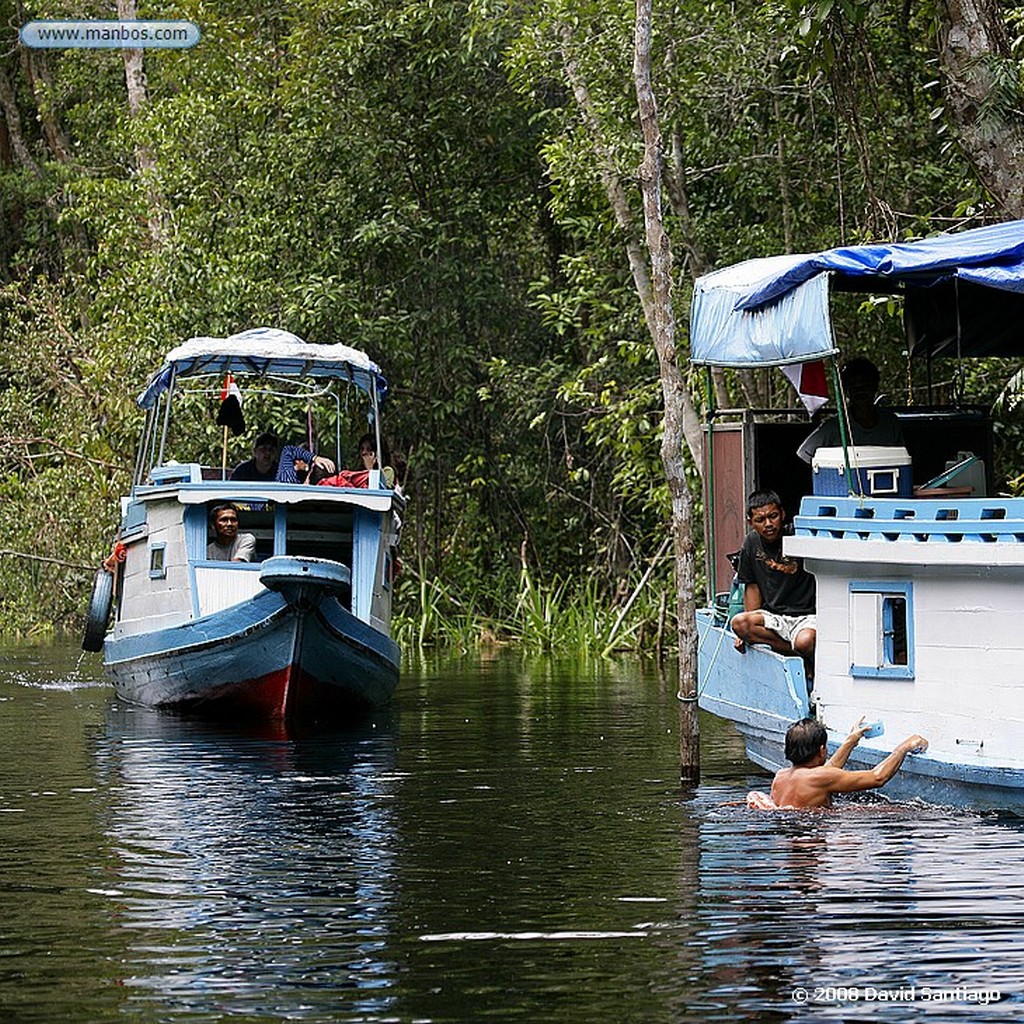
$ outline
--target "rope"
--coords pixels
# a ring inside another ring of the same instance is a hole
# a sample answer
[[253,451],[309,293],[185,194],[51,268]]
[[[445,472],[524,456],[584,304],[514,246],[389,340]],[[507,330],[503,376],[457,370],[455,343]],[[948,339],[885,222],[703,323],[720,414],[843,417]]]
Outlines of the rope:
[[[725,627],[721,627],[717,644],[709,662],[703,682],[698,681],[698,685],[697,692],[699,696],[705,689],[722,644],[728,631]],[[708,632],[715,627],[712,621],[705,630],[704,637],[706,637]],[[699,642],[704,639],[699,636]]]
[[[728,631],[721,627],[718,642],[712,655],[703,682],[698,681],[697,691],[695,695],[691,697],[683,696],[681,689],[677,693],[677,700],[684,703],[696,703],[703,692],[710,677],[711,671],[717,658],[723,641]],[[711,628],[717,628],[712,621],[705,630],[703,636],[698,636],[698,646]]]
[[7,549],[0,549],[0,556],[10,556],[35,561],[59,565],[68,568],[85,571],[92,573],[96,571],[96,565],[85,565],[45,556],[41,556]]

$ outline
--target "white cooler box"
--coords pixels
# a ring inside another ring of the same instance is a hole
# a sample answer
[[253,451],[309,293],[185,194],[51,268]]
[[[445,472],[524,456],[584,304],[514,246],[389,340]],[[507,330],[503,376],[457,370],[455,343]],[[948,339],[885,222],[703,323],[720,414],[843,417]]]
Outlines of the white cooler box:
[[[905,498],[912,497],[912,468],[910,454],[905,447],[871,446],[851,446],[849,450],[850,467],[855,489],[859,479],[862,494],[867,496]],[[849,492],[846,479],[843,448],[818,448],[813,457],[813,494],[823,496],[847,496]]]

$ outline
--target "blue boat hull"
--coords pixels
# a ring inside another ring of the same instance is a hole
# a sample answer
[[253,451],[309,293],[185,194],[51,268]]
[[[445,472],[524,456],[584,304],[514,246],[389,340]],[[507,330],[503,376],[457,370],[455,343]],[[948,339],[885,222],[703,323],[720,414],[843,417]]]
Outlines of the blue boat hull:
[[269,590],[242,604],[186,624],[146,634],[106,639],[105,663],[121,699],[150,706],[276,719],[336,717],[341,713],[379,706],[390,700],[399,680],[399,648],[392,640],[353,616],[330,594],[311,589],[310,594],[284,596]]
[[[752,762],[772,772],[788,765],[784,752],[786,730],[791,723],[811,713],[802,660],[755,648],[741,653],[733,648],[734,634],[723,625],[716,624],[710,608],[697,611],[698,641],[698,690],[700,707],[734,723],[745,742],[747,756]],[[1024,815],[1024,771],[979,763],[949,761],[931,754],[924,758],[908,757],[895,777],[884,788],[886,798],[901,801],[917,799],[942,805],[1010,811]],[[886,750],[872,748],[870,740],[862,740],[847,762],[849,769],[871,769],[888,755]],[[829,748],[835,750],[844,737],[830,731]]]

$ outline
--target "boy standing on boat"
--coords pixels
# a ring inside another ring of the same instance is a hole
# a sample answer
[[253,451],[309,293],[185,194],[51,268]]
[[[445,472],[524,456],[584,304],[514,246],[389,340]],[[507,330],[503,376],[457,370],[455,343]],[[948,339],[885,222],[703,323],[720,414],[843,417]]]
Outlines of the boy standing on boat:
[[808,678],[812,670],[816,636],[815,578],[804,569],[802,560],[786,556],[783,552],[785,513],[778,495],[772,490],[752,492],[747,501],[747,519],[751,529],[744,542],[738,561],[737,580],[744,585],[744,611],[734,616],[731,625],[736,635],[735,648],[743,653],[747,644],[765,644],[778,653],[800,655],[808,667]]
[[[891,410],[875,404],[880,381],[880,372],[874,363],[862,356],[847,361],[840,373],[849,415],[850,444],[869,446],[904,446],[905,442],[899,420]],[[833,416],[820,424],[804,441],[797,450],[797,455],[808,464],[812,463],[814,455],[819,447],[826,448],[840,446],[842,442],[838,419]]]

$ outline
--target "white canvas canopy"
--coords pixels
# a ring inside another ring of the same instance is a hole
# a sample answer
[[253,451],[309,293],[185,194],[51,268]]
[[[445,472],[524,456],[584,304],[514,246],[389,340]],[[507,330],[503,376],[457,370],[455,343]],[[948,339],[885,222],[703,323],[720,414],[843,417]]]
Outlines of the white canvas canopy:
[[194,337],[169,352],[162,366],[153,376],[136,401],[141,408],[151,408],[159,396],[169,388],[173,378],[203,374],[243,374],[322,377],[334,377],[348,380],[381,402],[387,393],[388,384],[379,367],[363,352],[342,344],[325,345],[309,343],[289,332],[274,328],[259,327],[226,338]]
[[1024,221],[1018,220],[907,242],[848,246],[811,254],[785,255],[746,261],[699,278],[695,285],[690,324],[691,361],[697,364],[736,367],[784,365],[814,360],[836,353],[828,305],[829,290],[902,295],[907,336],[912,355],[1024,356]]

